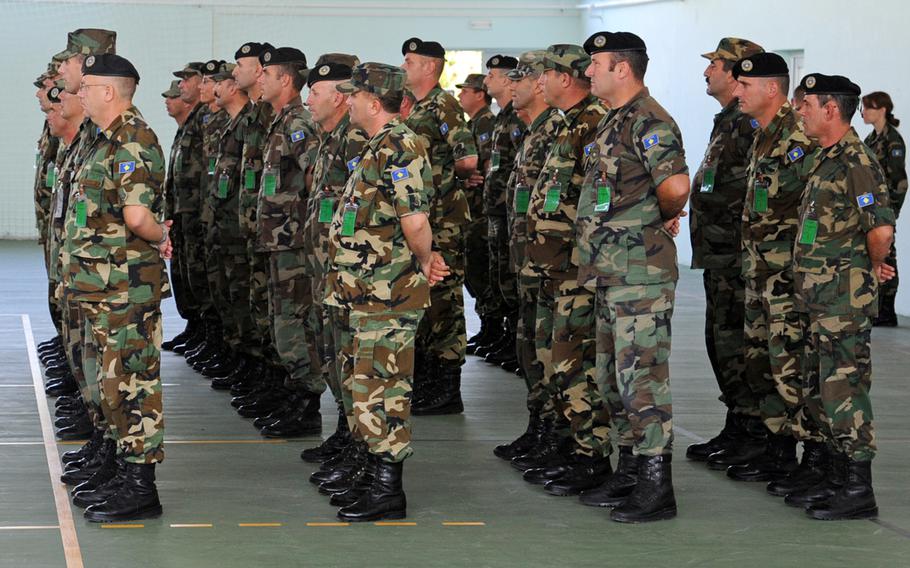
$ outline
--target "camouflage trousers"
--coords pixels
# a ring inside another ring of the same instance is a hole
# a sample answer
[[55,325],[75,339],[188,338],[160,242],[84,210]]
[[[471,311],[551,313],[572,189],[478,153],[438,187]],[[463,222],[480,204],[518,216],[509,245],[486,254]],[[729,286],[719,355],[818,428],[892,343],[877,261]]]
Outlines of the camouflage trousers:
[[759,416],[758,406],[745,380],[745,360],[743,350],[743,343],[745,300],[745,281],[739,268],[729,269],[705,269],[703,275],[706,303],[705,328],[706,349],[721,394],[720,399],[731,412],[744,415]]
[[544,373],[544,366],[538,356],[537,349],[537,307],[540,282],[537,276],[519,275],[519,318],[516,337],[516,352],[528,391],[527,400],[527,407],[531,413],[538,413],[542,417],[554,419],[556,410],[552,399],[543,383]]
[[537,357],[543,368],[542,389],[549,394],[561,416],[561,421],[567,422],[575,445],[575,454],[603,457],[610,455],[610,419],[607,406],[595,381],[595,334],[594,295],[591,291],[579,286],[576,280],[555,280],[541,277],[539,286],[537,308]]
[[67,360],[69,366],[75,379],[93,425],[98,429],[107,430],[106,414],[103,409],[104,403],[97,377],[96,362],[91,352],[87,358],[84,347],[86,341],[91,339],[86,337],[85,319],[79,302],[66,301],[62,329],[62,337],[64,342]]
[[85,335],[84,356],[87,361],[95,361],[95,375],[103,400],[102,408],[109,426],[109,431],[116,443],[118,455],[128,462],[149,464],[161,462],[164,458],[163,442],[164,431],[160,369],[160,348],[162,340],[161,314],[158,303],[142,304],[114,304],[81,302],[80,308],[84,316]]
[[331,391],[336,404],[342,404],[343,398],[340,377],[337,366],[340,345],[336,344],[334,334],[331,307],[323,303],[326,293],[326,286],[325,273],[320,267],[312,279],[312,286],[313,306],[311,312],[311,316],[316,334],[316,343],[320,366],[320,371],[324,381]]
[[470,221],[466,231],[465,278],[465,286],[475,301],[475,309],[478,315],[483,318],[496,313],[497,307],[493,294],[489,269],[490,265],[489,248],[486,217]]
[[188,272],[186,265],[187,260],[185,256],[185,238],[183,234],[183,223],[182,216],[176,215],[170,230],[170,236],[172,243],[173,253],[170,263],[170,283],[175,303],[179,314],[185,320],[194,320],[200,317],[198,306],[190,291],[190,285],[186,279]]
[[289,373],[287,388],[319,394],[325,391],[325,385],[321,375],[315,344],[315,332],[311,328],[310,312],[312,307],[312,282],[305,274],[306,253],[303,248],[283,251],[272,251],[268,253],[269,263],[268,292],[270,323],[273,344],[282,366]]
[[871,319],[861,315],[835,315],[800,313],[800,321],[806,338],[803,365],[804,391],[805,403],[814,423],[821,425],[821,432],[835,450],[856,461],[871,461],[876,452],[872,407],[870,395],[871,383]]
[[491,285],[494,294],[499,300],[498,315],[504,318],[519,311],[517,275],[512,270],[510,260],[510,253],[509,230],[507,218],[503,216],[496,216],[490,215],[488,219],[489,256],[490,260],[489,269]]
[[362,441],[364,438],[357,426],[354,413],[353,380],[354,352],[353,348],[354,340],[354,331],[351,326],[349,310],[333,306],[325,305],[331,325],[332,340],[335,347],[336,356],[333,361],[334,372],[337,377],[341,399],[349,428],[355,439]]
[[671,346],[671,320],[673,312],[676,281],[658,284],[598,287],[596,291],[596,366],[597,381],[607,402],[619,445],[633,447],[636,454],[650,456],[672,454],[673,433],[672,428],[672,401],[669,371],[669,361]]
[[747,383],[758,406],[760,417],[772,434],[795,436],[799,440],[822,440],[817,427],[806,412],[802,399],[801,359],[804,347],[798,313],[794,309],[793,299],[795,291],[792,272],[788,270],[746,279],[744,341],[746,370],[745,375]]
[[412,455],[410,418],[416,330],[423,314],[418,310],[407,312],[370,314],[350,313],[349,319],[353,334],[351,379],[355,425],[367,443],[371,453],[388,462],[400,462]]
[[224,276],[226,281],[232,314],[232,319],[235,324],[238,341],[237,350],[252,357],[259,358],[263,356],[262,342],[258,335],[256,325],[253,319],[250,297],[251,268],[244,250],[235,247],[230,249],[229,258],[225,265],[226,272]]
[[206,272],[210,295],[215,312],[221,323],[222,337],[225,343],[236,351],[240,349],[242,341],[239,331],[239,324],[234,317],[235,313],[230,294],[228,276],[234,269],[234,256],[230,254],[221,246],[208,240],[205,248]]
[[247,246],[247,259],[249,271],[249,290],[246,302],[249,309],[253,324],[250,339],[246,342],[261,345],[261,350],[264,358],[275,363],[278,362],[272,339],[268,289],[269,267],[269,253],[257,251],[251,239]]
[[205,244],[205,228],[197,213],[182,213],[182,224],[183,244],[181,265],[185,271],[182,277],[190,295],[194,301],[199,313],[210,317],[213,310],[213,305],[209,287],[206,265]]
[[438,229],[433,233],[434,241],[452,274],[430,289],[431,306],[425,312],[418,331],[418,344],[423,351],[439,359],[459,365],[464,364],[467,343],[464,307],[465,258],[464,237],[460,227]]
[[58,235],[53,229],[42,244],[42,249],[44,254],[48,280],[47,296],[49,313],[53,324],[58,334],[62,337],[66,307],[62,293],[57,293],[61,285],[61,272],[60,261],[62,242],[62,235]]
[[[887,305],[893,308],[899,285],[899,280],[898,267],[896,255],[896,247],[893,242],[889,253],[884,262],[888,265],[895,267],[895,276],[891,279],[880,284],[879,289],[879,306]],[[880,307],[879,314],[885,315]]]

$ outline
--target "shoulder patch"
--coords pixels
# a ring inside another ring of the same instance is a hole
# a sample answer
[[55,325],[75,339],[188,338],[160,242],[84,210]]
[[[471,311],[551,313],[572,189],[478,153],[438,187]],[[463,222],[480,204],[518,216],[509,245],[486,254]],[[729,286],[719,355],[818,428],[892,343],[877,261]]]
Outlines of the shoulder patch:
[[211,117],[211,115],[206,114],[208,115],[204,115],[202,119],[203,124],[208,124],[209,121]]
[[659,143],[659,135],[655,134],[650,135],[645,137],[641,139],[642,144],[644,149],[647,150],[651,148]]
[[904,149],[902,148],[893,148],[891,152],[891,156],[894,157],[902,157],[904,154]]
[[447,123],[443,122],[440,126],[439,129],[442,134],[446,136],[449,131],[449,127]]
[[135,169],[135,161],[130,161],[128,162],[120,162],[118,166],[118,170],[120,174],[125,174],[132,173]]
[[512,132],[511,134],[512,138],[518,138],[520,137],[522,133],[520,129],[521,128],[516,127]]
[[753,129],[755,129],[759,128],[760,125],[757,119],[753,118],[750,121],[750,125],[751,125]]
[[798,146],[786,154],[792,163],[799,159],[803,157],[805,153],[802,147]]
[[401,181],[410,178],[410,174],[407,168],[399,168],[391,172],[391,175],[393,182]]
[[589,156],[594,148],[597,142],[593,142],[583,147],[584,154],[585,156]]
[[874,197],[872,193],[865,193],[857,197],[857,202],[860,208],[864,208],[871,205],[875,202]]
[[481,142],[485,142],[490,139],[490,135],[488,132],[484,132],[479,135],[479,141]]
[[297,142],[305,139],[305,132],[302,130],[297,130],[299,131],[292,132],[289,137],[292,142]]
[[353,171],[359,163],[361,158],[359,156],[352,159],[346,163],[346,164],[348,171]]

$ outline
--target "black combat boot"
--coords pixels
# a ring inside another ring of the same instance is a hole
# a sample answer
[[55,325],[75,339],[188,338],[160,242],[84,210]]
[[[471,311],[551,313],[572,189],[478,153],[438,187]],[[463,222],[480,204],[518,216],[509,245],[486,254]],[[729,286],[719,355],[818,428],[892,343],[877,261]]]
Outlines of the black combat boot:
[[474,355],[484,358],[491,353],[500,349],[504,343],[508,341],[508,335],[507,326],[505,318],[496,318],[496,321],[492,328],[489,336],[486,342],[479,344],[475,350]]
[[549,428],[550,422],[541,420],[538,411],[531,411],[529,417],[528,425],[526,431],[514,441],[496,446],[493,451],[494,455],[505,460],[510,460],[515,457],[522,455],[530,451],[539,440],[541,435]]
[[416,406],[424,404],[426,400],[436,397],[441,387],[437,370],[438,363],[435,356],[426,352],[423,348],[415,350],[414,371],[412,382],[413,387],[411,401],[412,410]]
[[196,326],[192,333],[185,339],[184,343],[174,345],[172,351],[176,354],[185,356],[199,348],[204,341],[204,325],[201,320],[196,323]]
[[351,467],[345,467],[343,463],[336,469],[341,475],[329,480],[320,483],[318,489],[319,493],[326,495],[332,495],[346,491],[354,486],[354,485],[364,474],[369,472],[373,464],[374,457],[368,450],[365,444],[354,456],[354,461]]
[[427,397],[417,402],[413,402],[411,406],[412,415],[446,415],[463,413],[464,409],[460,391],[461,381],[461,362],[438,359],[437,376],[433,382],[439,389],[433,389]]
[[238,354],[235,358],[236,363],[231,371],[221,376],[213,377],[210,386],[213,390],[230,390],[233,385],[247,375],[254,363],[254,359],[244,354]]
[[823,442],[806,441],[804,445],[802,459],[798,467],[782,479],[770,482],[766,488],[767,492],[773,495],[781,497],[810,488],[823,480],[826,476],[828,457],[827,445]]
[[353,439],[348,423],[343,404],[338,403],[338,420],[335,432],[319,446],[303,450],[300,455],[301,460],[312,463],[322,463],[332,457],[341,453],[341,451],[351,443]]
[[121,459],[116,459],[113,471],[108,470],[96,472],[90,479],[74,488],[72,492],[74,505],[82,508],[86,508],[92,505],[102,503],[114,495],[120,488],[123,482],[126,469],[126,462]]
[[614,507],[623,503],[634,490],[638,481],[639,460],[633,454],[633,448],[629,446],[620,446],[617,468],[599,487],[583,491],[578,499],[585,505],[599,507]]
[[337,516],[339,520],[349,522],[363,522],[378,521],[384,519],[403,519],[406,515],[406,497],[402,487],[402,474],[403,466],[402,462],[392,463],[377,460],[373,481],[368,490],[361,495],[356,502],[339,510]]
[[75,486],[87,480],[97,471],[106,465],[116,454],[115,444],[113,440],[104,440],[96,452],[83,461],[76,461],[71,463],[61,476],[60,480],[65,484]]
[[126,462],[124,466],[122,481],[117,491],[102,503],[91,505],[85,510],[84,517],[91,522],[110,522],[136,520],[156,517],[162,515],[162,508],[155,483],[155,464],[139,464]]
[[720,433],[709,440],[705,442],[689,445],[686,451],[686,457],[691,460],[696,461],[707,461],[710,455],[727,448],[736,446],[739,440],[743,437],[743,433],[740,424],[739,416],[728,410],[726,415],[725,424]]
[[614,508],[611,513],[611,520],[624,523],[642,523],[674,518],[678,512],[672,482],[671,455],[652,456],[638,455],[638,474],[635,488],[622,503]]
[[55,397],[66,395],[76,395],[79,391],[79,387],[74,376],[70,373],[61,378],[52,380],[46,383],[45,388],[45,395]]
[[189,319],[186,323],[184,330],[171,339],[163,342],[161,348],[165,351],[172,351],[175,346],[185,344],[190,337],[195,333],[195,329],[198,325],[198,320],[194,319]]
[[366,450],[365,445],[361,442],[353,442],[343,449],[341,453],[326,461],[321,464],[320,469],[315,472],[309,477],[309,481],[317,486],[329,481],[335,481],[348,474],[353,470],[361,466],[363,454]]
[[749,463],[765,453],[768,434],[764,424],[759,417],[746,416],[741,419],[742,435],[737,442],[709,455],[707,462],[708,469],[722,471],[731,466]]
[[40,342],[37,346],[37,351],[40,353],[38,354],[58,348],[62,345],[62,336],[56,335],[50,339]]
[[822,480],[809,488],[789,494],[785,498],[785,504],[795,507],[805,508],[811,505],[825,502],[838,492],[845,484],[847,472],[847,459],[845,455],[839,452],[833,451],[829,448],[829,458],[826,473]]
[[534,469],[538,469],[564,465],[572,454],[574,450],[574,440],[569,437],[564,437],[554,430],[552,430],[543,434],[538,442],[527,454],[517,456],[509,462],[517,470],[524,472]]
[[806,509],[806,513],[813,519],[822,520],[847,520],[877,518],[878,510],[872,486],[871,461],[858,461],[847,459],[845,467],[846,475],[844,484],[829,498],[825,501],[811,505]]
[[368,491],[373,482],[376,472],[377,465],[379,460],[375,455],[367,453],[365,464],[358,472],[357,476],[352,480],[349,488],[343,491],[331,494],[330,505],[338,507],[342,507],[350,505],[356,502],[364,493]]
[[727,476],[731,479],[739,481],[774,481],[785,477],[798,467],[796,455],[796,439],[791,435],[769,435],[766,452],[749,463],[728,467]]
[[74,450],[64,453],[61,457],[62,464],[66,465],[86,459],[97,452],[103,441],[104,430],[96,429],[92,433],[90,439],[77,450]]
[[262,428],[260,432],[263,436],[271,438],[282,438],[303,436],[322,433],[322,419],[320,411],[320,394],[306,392],[300,394],[300,402],[297,409],[276,422]]
[[72,423],[71,425],[61,428],[55,432],[56,437],[61,440],[65,441],[86,440],[93,434],[94,427],[87,413],[82,415],[79,420]]
[[486,362],[495,365],[500,366],[504,363],[509,363],[513,362],[517,365],[517,350],[516,346],[518,317],[516,315],[505,318],[504,323],[504,340],[497,350],[489,352],[484,358]]
[[545,490],[552,495],[561,496],[579,495],[583,491],[593,489],[602,485],[613,472],[609,457],[595,457],[575,455],[567,470],[561,476],[546,483]]
[[478,333],[467,340],[466,353],[473,355],[478,347],[488,342],[490,335],[498,326],[496,319],[488,316],[483,316],[481,319],[481,327]]

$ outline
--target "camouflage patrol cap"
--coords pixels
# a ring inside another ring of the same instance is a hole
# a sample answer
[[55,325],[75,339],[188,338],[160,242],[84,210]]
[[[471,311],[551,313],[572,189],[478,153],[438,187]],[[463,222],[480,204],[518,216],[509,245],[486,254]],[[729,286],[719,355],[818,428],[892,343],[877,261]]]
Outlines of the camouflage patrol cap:
[[78,54],[89,55],[112,54],[116,52],[116,32],[108,30],[88,28],[89,29],[78,29],[68,34],[67,48],[53,56],[54,61],[62,62]]
[[181,93],[179,87],[180,80],[174,80],[170,82],[170,86],[168,89],[161,93],[164,98],[176,98],[180,97]]
[[460,89],[465,88],[469,88],[486,92],[486,88],[484,84],[485,75],[481,74],[469,74],[463,82],[455,85],[455,87]]
[[585,51],[582,46],[571,44],[556,44],[548,47],[545,53],[544,60],[544,70],[555,70],[559,72],[566,73],[578,78],[583,77],[585,71],[591,62],[591,58]]
[[759,45],[751,41],[744,39],[731,37],[721,39],[715,51],[702,54],[703,57],[712,61],[719,59],[725,61],[736,62],[746,57],[764,52],[764,49]]
[[215,74],[211,75],[211,79],[216,82],[223,81],[227,79],[233,79],[233,71],[236,67],[235,63],[222,62],[218,70]]
[[805,76],[799,84],[805,91],[805,95],[845,95],[859,97],[862,91],[859,86],[846,77],[838,75],[827,75],[819,73],[813,73]]
[[546,50],[533,50],[520,54],[518,67],[507,74],[508,78],[515,81],[521,80],[525,78],[540,75],[544,70],[544,61],[546,54]]
[[214,60],[214,59],[206,62],[202,68],[202,72],[201,73],[203,77],[212,77],[220,72],[225,61],[221,60]]
[[399,67],[381,63],[367,62],[358,65],[352,69],[352,76],[350,80],[337,85],[336,89],[341,93],[348,94],[358,91],[364,91],[379,96],[384,96],[389,94],[400,93],[405,89],[405,71]]
[[36,78],[33,84],[37,87],[42,87],[44,82],[45,81],[54,77],[59,74],[59,69],[60,63],[54,60],[52,60],[48,65],[46,70],[40,75]]
[[302,70],[301,74],[305,74],[308,87],[312,87],[316,83],[323,81],[330,81],[349,80],[352,75],[352,69],[360,63],[359,57],[353,55],[338,53],[328,53],[320,56],[314,66],[311,70]]
[[203,68],[206,64],[204,62],[194,61],[186,64],[182,70],[173,72],[173,75],[179,78],[184,79],[196,75],[201,76]]

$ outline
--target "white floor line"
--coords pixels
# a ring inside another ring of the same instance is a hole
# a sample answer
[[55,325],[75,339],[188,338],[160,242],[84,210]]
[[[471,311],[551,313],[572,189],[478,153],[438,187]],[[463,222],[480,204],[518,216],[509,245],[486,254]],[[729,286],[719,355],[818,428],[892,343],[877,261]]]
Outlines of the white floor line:
[[49,412],[47,407],[43,381],[40,370],[37,352],[31,326],[30,317],[26,314],[21,314],[22,323],[27,347],[30,367],[41,425],[49,472],[55,503],[67,568],[83,568],[84,565],[74,523],[66,486],[59,481],[62,472],[62,468]]

